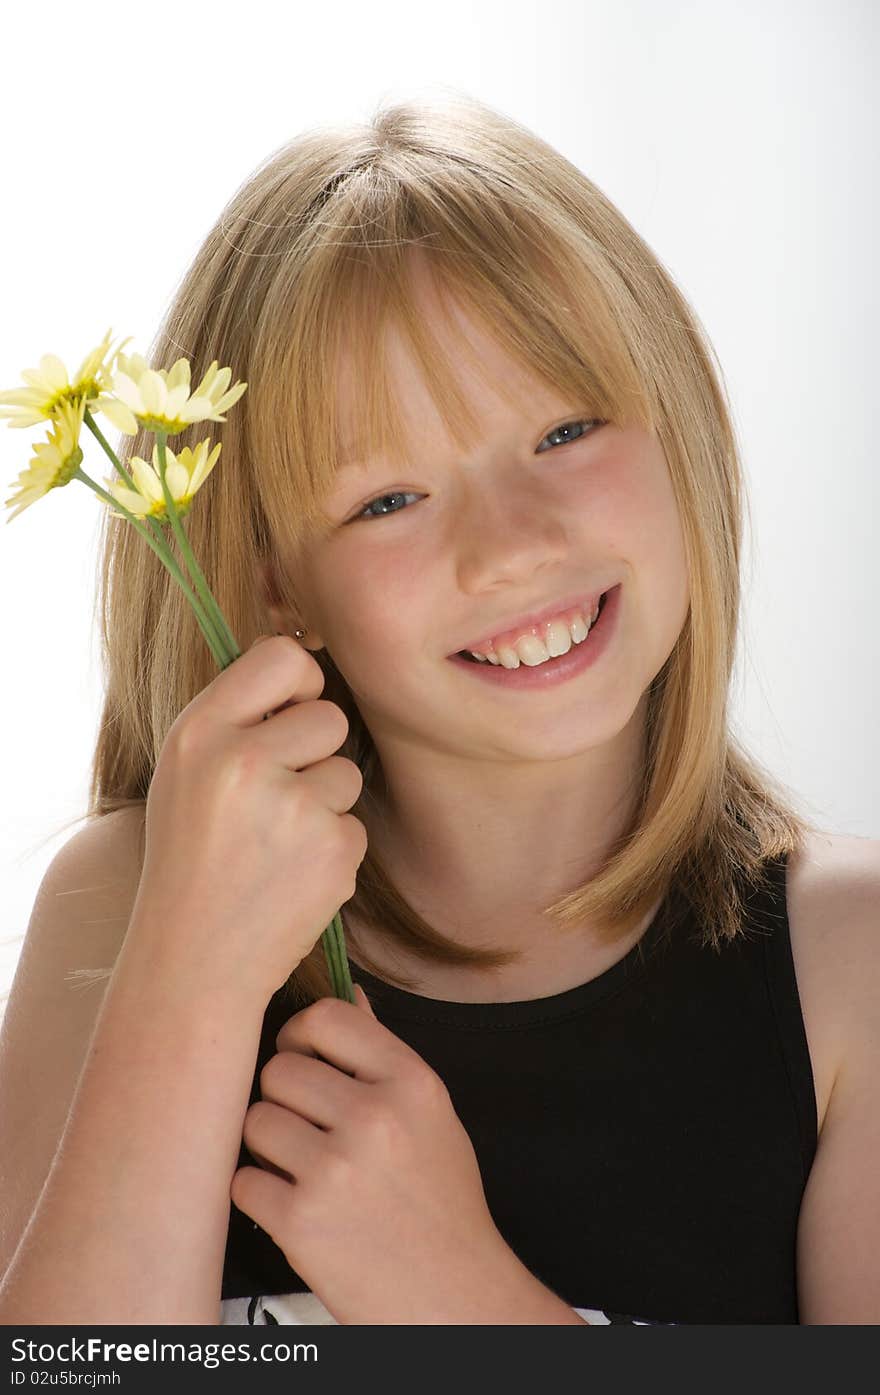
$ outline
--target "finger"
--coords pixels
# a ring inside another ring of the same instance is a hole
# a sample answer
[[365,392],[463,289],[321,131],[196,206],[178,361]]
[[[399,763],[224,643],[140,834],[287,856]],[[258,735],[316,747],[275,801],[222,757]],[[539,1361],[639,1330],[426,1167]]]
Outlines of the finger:
[[263,1099],[293,1111],[313,1124],[329,1130],[350,1113],[356,1092],[362,1088],[360,1083],[353,1081],[349,1075],[332,1065],[298,1051],[284,1050],[268,1060],[260,1075],[260,1092]]
[[308,703],[296,702],[272,713],[266,713],[267,720],[256,725],[250,731],[251,739],[280,763],[297,770],[337,753],[347,739],[350,728],[345,714],[338,705],[327,699],[319,698]]
[[309,1055],[317,1055],[341,1070],[353,1074],[357,1080],[376,1083],[398,1076],[401,1072],[424,1067],[424,1062],[411,1048],[381,1023],[357,1005],[340,998],[324,997],[300,1010],[283,1025],[276,1038],[278,1051],[299,1051]]
[[291,1184],[261,1168],[247,1166],[238,1169],[232,1178],[230,1195],[234,1205],[258,1224],[275,1242],[279,1245],[285,1218],[289,1217]]
[[343,814],[351,810],[360,797],[363,784],[363,779],[358,767],[345,757],[331,756],[305,769],[298,771],[296,778],[310,787],[315,799],[336,813]]
[[290,1109],[262,1099],[250,1107],[245,1117],[243,1132],[244,1143],[253,1156],[264,1159],[285,1174],[292,1182],[300,1179],[319,1164],[321,1151],[327,1137],[322,1130]]
[[252,1137],[249,1144],[242,1133],[242,1139],[246,1150],[256,1165],[278,1175],[284,1180],[289,1182],[293,1179],[286,1170],[278,1167],[258,1149]]
[[245,1145],[254,1162],[260,1167],[288,1182],[293,1180],[289,1173],[285,1170],[277,1166],[264,1157],[252,1147]]
[[218,713],[223,721],[248,726],[261,722],[264,713],[273,711],[289,700],[297,702],[318,698],[324,686],[324,674],[314,657],[289,635],[268,637],[264,642],[252,647],[213,678],[194,701]]

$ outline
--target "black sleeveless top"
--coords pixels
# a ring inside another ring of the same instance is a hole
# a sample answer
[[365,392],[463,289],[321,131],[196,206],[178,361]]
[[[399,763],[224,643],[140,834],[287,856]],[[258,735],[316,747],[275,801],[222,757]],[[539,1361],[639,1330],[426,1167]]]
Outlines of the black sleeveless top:
[[[640,942],[606,972],[565,992],[534,1000],[503,1003],[458,1003],[425,998],[380,981],[351,960],[352,979],[363,985],[378,1019],[416,1051],[442,1077],[476,1151],[490,1213],[500,1233],[527,1268],[562,1300],[602,1322],[697,1324],[797,1324],[796,1247],[798,1211],[817,1145],[817,1105],[790,944],[785,891],[786,855],[767,863],[770,888],[744,890],[746,937],[715,951],[703,947],[687,903],[672,889]],[[280,1321],[276,1315],[254,1319],[257,1296],[307,1294],[309,1290],[268,1235],[232,1203],[221,1299],[252,1298],[232,1321]],[[259,1071],[276,1051],[275,1036],[295,1010],[283,987],[268,1002],[250,1100],[259,1099]],[[239,1167],[255,1162],[242,1142]]]

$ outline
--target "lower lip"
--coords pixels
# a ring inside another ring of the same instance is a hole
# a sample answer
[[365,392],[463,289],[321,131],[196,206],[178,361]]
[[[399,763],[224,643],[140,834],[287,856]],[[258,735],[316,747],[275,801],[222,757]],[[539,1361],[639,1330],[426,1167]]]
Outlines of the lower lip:
[[579,644],[573,644],[566,654],[534,666],[525,665],[522,661],[517,669],[510,669],[489,662],[469,661],[457,655],[450,656],[451,661],[482,681],[499,686],[517,689],[538,689],[556,685],[576,676],[597,662],[606,650],[615,631],[620,605],[621,583],[608,592],[604,605],[586,640]]

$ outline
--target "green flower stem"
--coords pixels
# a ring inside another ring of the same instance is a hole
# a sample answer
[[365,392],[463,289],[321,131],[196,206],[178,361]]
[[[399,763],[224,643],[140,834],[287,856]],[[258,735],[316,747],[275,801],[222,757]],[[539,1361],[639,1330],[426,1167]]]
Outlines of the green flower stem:
[[[151,532],[116,499],[78,468],[74,475],[87,484],[100,497],[127,517],[183,589],[219,668],[223,670],[241,655],[241,651],[196,561],[165,478],[167,463],[166,451],[167,433],[157,432],[157,451],[167,515],[196,590],[192,590],[173,556],[165,536],[154,519],[148,519]],[[355,999],[341,918],[338,910],[322,934],[321,939],[330,979],[332,995],[354,1004]],[[87,411],[83,418],[118,472],[134,492],[139,492],[135,483],[124,469],[91,416]]]
[[212,625],[197,596],[193,593],[162,536],[157,542],[136,516],[129,511],[114,497],[106,491],[79,468],[73,472],[73,478],[77,478],[89,486],[102,500],[123,513],[136,529],[185,591],[199,624],[216,660],[223,666],[224,654]]
[[84,413],[84,423],[94,435],[116,469],[128,486],[134,492],[138,492],[136,483],[123,466],[100,430],[90,412],[86,409]]
[[355,996],[345,944],[344,931],[338,910],[329,927],[323,934],[322,939],[334,989],[334,995],[354,1004]]
[[202,602],[212,618],[230,662],[239,657],[241,652],[231,631],[207,584],[206,580],[192,551],[166,480],[167,459],[166,454],[167,433],[157,430],[156,437],[161,481],[169,519],[186,565]]
[[[218,612],[212,596],[208,593],[210,604],[198,604],[173,556],[165,533],[155,518],[148,516],[145,520],[157,542],[166,565],[185,590],[207,639],[206,622],[213,634],[209,643],[219,662],[221,653],[225,654],[227,647],[224,638],[224,630],[228,633],[228,627],[217,623]],[[135,494],[140,492],[136,483],[123,466],[87,410],[84,414],[84,420],[122,478]],[[133,515],[123,509],[130,520]],[[167,507],[168,491],[164,489]],[[236,651],[231,658],[239,657]]]
[[[137,484],[124,467],[102,433],[87,408],[84,414],[84,422],[96,438],[120,476],[131,490],[135,493],[139,492]],[[149,516],[145,521],[157,539],[163,546],[167,546],[165,535],[157,521]]]

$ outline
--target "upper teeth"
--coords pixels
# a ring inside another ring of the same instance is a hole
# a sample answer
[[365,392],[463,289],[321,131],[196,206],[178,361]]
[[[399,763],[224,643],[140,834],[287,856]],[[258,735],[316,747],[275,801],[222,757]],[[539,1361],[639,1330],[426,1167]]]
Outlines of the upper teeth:
[[573,643],[580,644],[586,639],[599,611],[598,602],[588,621],[581,612],[575,614],[570,620],[556,619],[546,624],[544,640],[533,634],[524,635],[512,643],[495,646],[483,653],[476,651],[468,651],[476,660],[501,665],[509,669],[518,668],[521,662],[529,666],[537,666],[550,658],[566,654]]

